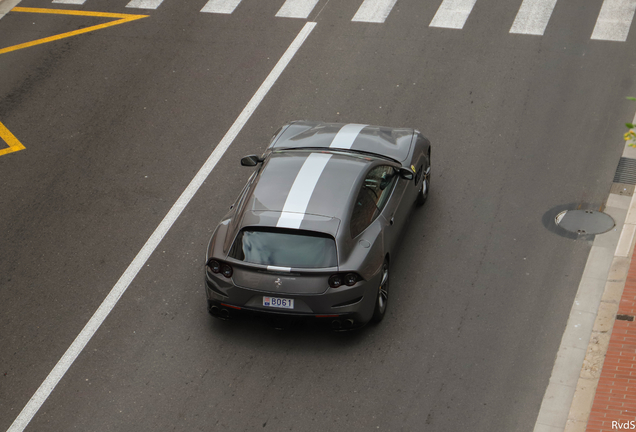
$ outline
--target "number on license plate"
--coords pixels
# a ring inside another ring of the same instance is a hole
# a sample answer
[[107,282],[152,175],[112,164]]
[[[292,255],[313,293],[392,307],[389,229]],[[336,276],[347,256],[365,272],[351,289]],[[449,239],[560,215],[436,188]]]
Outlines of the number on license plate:
[[294,309],[294,300],[290,299],[271,297],[263,297],[263,306],[277,308]]

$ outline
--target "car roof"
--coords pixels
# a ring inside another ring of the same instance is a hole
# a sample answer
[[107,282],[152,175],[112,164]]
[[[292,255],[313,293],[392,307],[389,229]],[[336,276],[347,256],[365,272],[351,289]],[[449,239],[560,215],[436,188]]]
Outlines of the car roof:
[[296,121],[283,127],[282,131],[272,144],[271,149],[310,147],[317,148],[335,148],[348,149],[367,152],[387,157],[399,162],[405,161],[408,157],[413,140],[414,132],[413,128],[393,128],[361,124],[326,123],[315,121]]

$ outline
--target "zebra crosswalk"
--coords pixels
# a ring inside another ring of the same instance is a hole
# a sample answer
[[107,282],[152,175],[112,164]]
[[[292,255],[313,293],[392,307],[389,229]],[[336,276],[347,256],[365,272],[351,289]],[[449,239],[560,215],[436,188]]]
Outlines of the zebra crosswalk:
[[[636,10],[636,0],[604,0],[591,36],[592,40],[618,41],[626,41]],[[510,34],[543,35],[548,25],[558,0],[523,0],[509,31]],[[442,0],[429,26],[435,28],[462,29],[472,12],[477,0]],[[368,23],[384,23],[399,0],[357,0],[362,2],[350,21]],[[283,3],[275,16],[287,18],[307,19],[321,0],[277,0]],[[204,4],[200,12],[216,14],[232,14],[242,1],[255,1],[253,0],[199,0]],[[166,0],[130,0],[126,8],[156,9]],[[52,0],[53,3],[79,5],[83,4],[88,0]]]

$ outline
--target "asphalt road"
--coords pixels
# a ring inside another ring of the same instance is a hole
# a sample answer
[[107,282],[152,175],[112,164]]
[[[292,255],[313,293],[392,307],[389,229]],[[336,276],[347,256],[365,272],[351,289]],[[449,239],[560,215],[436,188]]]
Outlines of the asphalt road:
[[[635,106],[623,97],[635,94],[636,35],[623,42],[589,40],[602,2],[558,3],[543,37],[508,33],[521,2],[478,1],[462,30],[428,27],[440,3],[399,0],[384,24],[350,22],[361,2],[320,1],[309,17],[317,26],[114,309],[29,425],[27,431],[312,430],[388,431],[532,431],[590,246],[590,241],[563,237],[543,226],[544,216],[558,206],[599,208],[605,201],[622,149],[623,123],[632,119]],[[127,0],[89,0],[83,6],[54,4],[46,0],[23,0],[19,6],[150,15],[140,20],[0,55],[0,120],[26,148],[0,157],[0,427],[7,430],[204,162],[307,20],[274,17],[283,2],[244,0],[231,15],[200,13],[204,3],[167,0],[156,10],[125,9]],[[262,152],[277,127],[294,118],[416,127],[432,141],[432,189],[427,205],[413,213],[393,267],[389,312],[382,324],[351,333],[332,333],[299,326],[281,332],[260,321],[219,322],[207,315],[203,286],[203,259],[209,235],[237,196],[251,171],[237,163],[242,155]],[[11,12],[0,20],[0,48],[109,21],[102,18]]]

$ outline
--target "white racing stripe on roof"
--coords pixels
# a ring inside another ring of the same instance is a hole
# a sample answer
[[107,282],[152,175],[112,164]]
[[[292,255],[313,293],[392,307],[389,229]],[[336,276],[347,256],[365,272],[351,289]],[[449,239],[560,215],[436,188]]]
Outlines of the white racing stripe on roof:
[[330,148],[350,149],[353,143],[361,131],[368,125],[364,124],[347,124],[340,129],[334,138],[331,144],[330,143]]
[[331,155],[322,153],[311,153],[299,171],[293,183],[284,205],[281,215],[276,226],[278,227],[299,229],[312,194],[321,175]]

